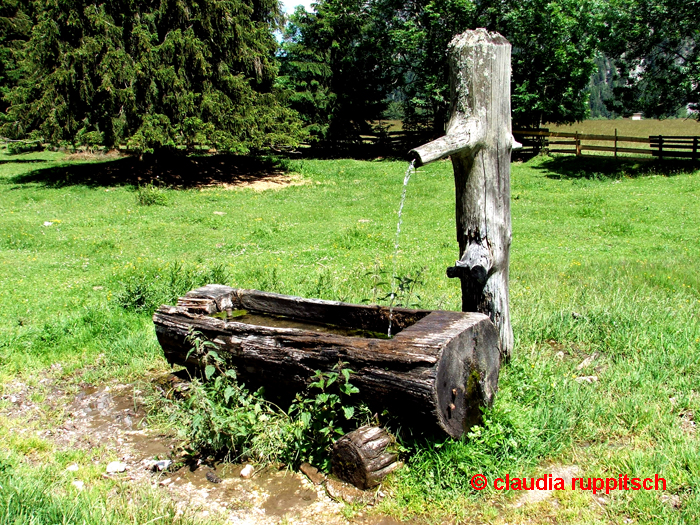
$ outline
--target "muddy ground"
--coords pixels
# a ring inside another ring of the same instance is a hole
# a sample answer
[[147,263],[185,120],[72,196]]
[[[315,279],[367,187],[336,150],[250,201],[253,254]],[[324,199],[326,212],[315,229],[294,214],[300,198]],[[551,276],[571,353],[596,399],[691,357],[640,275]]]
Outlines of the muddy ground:
[[[209,464],[200,460],[185,464],[179,456],[179,442],[172,436],[161,434],[148,426],[141,391],[134,384],[81,385],[63,390],[53,379],[43,379],[33,388],[17,381],[5,387],[3,414],[18,424],[13,430],[21,434],[32,434],[53,443],[57,450],[90,450],[102,447],[105,476],[129,482],[150,484],[167,493],[181,511],[193,512],[201,517],[218,515],[230,524],[331,524],[392,525],[400,523],[389,517],[370,515],[371,504],[348,520],[341,514],[345,503],[331,498],[325,485],[315,485],[303,474],[285,469],[256,469],[249,479],[242,477],[243,464]],[[24,422],[55,421],[56,425],[42,425],[38,431]],[[161,472],[155,462],[174,460],[171,467]],[[37,392],[51,392],[45,397]],[[331,493],[338,497],[337,487]],[[79,469],[76,464],[68,469]]]

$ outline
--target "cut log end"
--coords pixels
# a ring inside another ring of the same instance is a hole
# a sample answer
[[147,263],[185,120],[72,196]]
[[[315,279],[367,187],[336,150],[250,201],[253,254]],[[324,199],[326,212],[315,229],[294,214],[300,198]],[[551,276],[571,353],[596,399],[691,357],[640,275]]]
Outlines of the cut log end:
[[[473,426],[481,423],[481,408],[491,406],[494,400],[497,389],[500,366],[499,333],[493,323],[487,319],[474,325],[472,329],[447,345],[443,351],[437,371],[436,386],[439,425],[452,437],[458,437],[469,431]],[[485,347],[493,348],[494,352],[483,352],[479,350]]]
[[360,489],[366,490],[377,486],[387,474],[395,470],[401,465],[397,460],[397,454],[387,450],[394,442],[393,437],[385,430],[378,427],[364,426],[338,439],[333,448],[331,462],[332,474],[341,480],[351,484]]

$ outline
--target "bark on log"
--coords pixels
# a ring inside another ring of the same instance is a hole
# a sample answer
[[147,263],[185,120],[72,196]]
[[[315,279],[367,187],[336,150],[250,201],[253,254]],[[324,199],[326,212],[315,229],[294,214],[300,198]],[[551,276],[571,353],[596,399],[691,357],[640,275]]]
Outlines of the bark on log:
[[500,34],[478,29],[456,36],[449,45],[451,96],[451,114],[446,136],[409,152],[418,166],[450,155],[453,165],[456,190],[456,221],[460,258],[454,267],[448,269],[448,276],[461,278],[463,311],[476,311],[488,315],[499,329],[501,348],[504,356],[509,356],[514,345],[509,310],[508,283],[509,251],[511,240],[510,195],[510,167],[511,149],[521,146],[514,140],[511,130],[510,86],[511,46]]
[[351,484],[360,489],[364,490],[376,487],[386,475],[399,468],[400,464],[397,460],[397,454],[386,450],[394,441],[393,437],[385,430],[378,427],[364,426],[343,436],[334,444],[331,460],[331,473],[341,480]]
[[189,293],[174,306],[161,306],[153,316],[157,337],[169,362],[196,369],[204,367],[200,357],[190,352],[192,345],[185,339],[192,329],[198,331],[217,346],[217,354],[237,369],[240,379],[253,388],[264,386],[268,394],[279,399],[288,399],[305,388],[315,370],[328,371],[341,360],[356,373],[351,380],[360,390],[359,397],[377,411],[387,410],[403,419],[406,425],[420,432],[444,432],[456,438],[481,420],[480,407],[491,405],[497,388],[500,360],[497,330],[488,317],[478,313],[394,309],[392,325],[401,330],[391,339],[346,336],[294,328],[258,326],[210,317],[212,313],[241,308],[250,311],[278,315],[347,327],[386,331],[389,313],[387,308],[308,299],[214,285],[210,285]]

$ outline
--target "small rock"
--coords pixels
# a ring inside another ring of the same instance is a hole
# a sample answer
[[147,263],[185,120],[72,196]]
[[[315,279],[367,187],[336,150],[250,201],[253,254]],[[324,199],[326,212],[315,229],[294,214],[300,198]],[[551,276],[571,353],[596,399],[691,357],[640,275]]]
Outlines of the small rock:
[[66,469],[66,471],[69,471],[74,472],[79,470],[79,466],[76,464],[70,464]]
[[661,501],[669,505],[675,509],[679,509],[682,505],[681,498],[677,495],[669,495],[665,494],[661,496]]
[[15,403],[17,403],[18,399],[16,396],[12,395],[9,398],[10,402],[14,404]]
[[579,383],[591,383],[599,381],[597,376],[581,376],[575,378],[575,381]]
[[44,227],[49,227],[53,225],[53,222],[49,221],[45,221],[43,224]]
[[213,471],[207,471],[206,475],[206,479],[212,483],[221,483],[222,479],[217,476]]
[[574,319],[578,319],[582,317],[582,315],[581,314],[576,312],[572,312],[572,316]]
[[79,480],[76,480],[72,482],[72,484],[77,490],[82,491],[84,488],[84,482]]
[[598,356],[599,354],[595,352],[581,362],[576,368],[576,370],[581,370],[586,367],[590,365]]
[[300,467],[300,471],[307,476],[312,483],[316,485],[319,485],[324,482],[326,478],[324,474],[320,472],[316,467],[314,467],[308,463],[302,463]]
[[168,478],[161,480],[159,484],[161,486],[166,486],[172,483],[172,479]]
[[106,472],[110,474],[114,473],[118,473],[125,472],[127,468],[127,464],[117,461],[115,461],[108,464]]
[[563,360],[564,356],[565,355],[563,351],[560,351],[556,353],[554,357],[557,359],[562,360]]
[[225,212],[217,211],[212,212],[216,215],[219,215],[222,216],[227,214]]
[[152,466],[152,470],[161,472],[167,470],[172,465],[172,461],[170,460],[158,460],[160,461],[155,461]]
[[249,464],[248,464],[241,470],[240,477],[244,478],[245,479],[249,479],[253,476],[254,470],[253,466]]

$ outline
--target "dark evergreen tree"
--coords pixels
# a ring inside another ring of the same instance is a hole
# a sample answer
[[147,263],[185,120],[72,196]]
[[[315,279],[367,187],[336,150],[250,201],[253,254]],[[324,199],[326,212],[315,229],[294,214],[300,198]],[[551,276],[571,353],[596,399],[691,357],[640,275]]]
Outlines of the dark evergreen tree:
[[369,122],[379,118],[386,105],[391,54],[388,47],[388,37],[381,19],[376,16],[372,4],[361,0],[322,0],[315,4],[315,12],[308,12],[299,7],[291,17],[285,31],[281,57],[281,70],[280,85],[292,90],[291,104],[305,119],[308,129],[317,140],[359,140],[360,134],[369,130]]
[[110,147],[125,143],[135,150],[145,152],[164,147],[189,147],[202,142],[222,150],[244,153],[252,149],[296,144],[302,136],[301,124],[295,113],[283,105],[282,93],[273,86],[277,68],[275,57],[277,45],[272,32],[280,26],[279,4],[274,0],[201,0],[190,2],[170,0],[108,0],[99,4],[78,0],[56,0],[48,2],[33,1],[36,19],[22,63],[24,78],[10,95],[9,122],[4,126],[5,132],[17,136],[35,135],[53,143],[103,144]]
[[30,5],[29,0],[5,0],[0,7],[0,121],[2,123],[9,104],[7,97],[12,88],[16,85],[21,75],[18,63],[22,50],[29,37],[31,28]]

